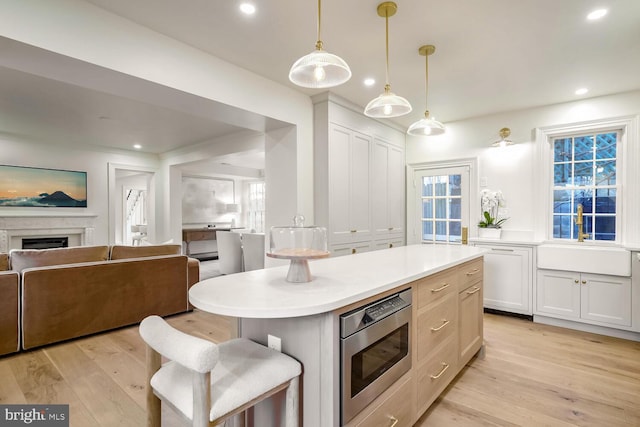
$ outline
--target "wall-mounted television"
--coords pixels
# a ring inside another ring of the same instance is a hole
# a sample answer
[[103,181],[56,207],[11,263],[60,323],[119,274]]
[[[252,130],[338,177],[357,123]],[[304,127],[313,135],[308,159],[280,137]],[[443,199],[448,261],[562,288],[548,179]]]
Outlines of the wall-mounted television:
[[4,165],[0,165],[0,207],[70,207],[87,208],[87,172]]

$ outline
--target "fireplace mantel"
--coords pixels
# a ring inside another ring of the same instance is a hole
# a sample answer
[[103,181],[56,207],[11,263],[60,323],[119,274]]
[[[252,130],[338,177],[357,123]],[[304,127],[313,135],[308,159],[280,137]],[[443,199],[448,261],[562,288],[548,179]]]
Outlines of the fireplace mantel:
[[13,249],[18,249],[22,247],[22,237],[29,237],[65,236],[69,238],[69,246],[81,246],[92,245],[97,215],[91,214],[55,214],[51,215],[37,214],[11,214],[1,213],[0,218],[0,252],[7,252]]

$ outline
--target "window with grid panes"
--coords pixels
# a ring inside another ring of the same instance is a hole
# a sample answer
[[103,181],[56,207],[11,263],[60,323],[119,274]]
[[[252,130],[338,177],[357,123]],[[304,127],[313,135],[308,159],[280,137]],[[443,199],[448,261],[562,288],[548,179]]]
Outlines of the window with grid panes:
[[250,182],[248,187],[248,220],[249,228],[259,233],[264,232],[265,224],[265,182]]
[[620,133],[614,130],[600,133],[583,133],[579,135],[565,136],[553,139],[553,239],[577,239],[578,229],[575,223],[578,205],[583,204],[583,232],[589,235],[585,240],[606,241],[616,240],[616,217],[619,204],[617,181],[617,147]]
[[422,177],[421,189],[422,209],[422,242],[461,242],[462,217],[461,209],[462,203],[461,184],[462,176],[454,173],[453,175],[428,176]]

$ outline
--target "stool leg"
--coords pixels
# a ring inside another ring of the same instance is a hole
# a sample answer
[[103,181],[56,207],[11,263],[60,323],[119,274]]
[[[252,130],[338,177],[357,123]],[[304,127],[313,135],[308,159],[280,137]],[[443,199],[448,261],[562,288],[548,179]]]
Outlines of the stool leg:
[[147,346],[146,355],[147,362],[146,379],[146,392],[147,414],[147,427],[161,427],[161,400],[154,394],[150,384],[150,380],[153,375],[161,366],[161,355],[151,348],[152,347]]
[[286,390],[285,413],[286,418],[285,423],[286,427],[298,427],[299,421],[299,404],[298,400],[299,392],[299,377],[295,377],[290,381],[289,385]]

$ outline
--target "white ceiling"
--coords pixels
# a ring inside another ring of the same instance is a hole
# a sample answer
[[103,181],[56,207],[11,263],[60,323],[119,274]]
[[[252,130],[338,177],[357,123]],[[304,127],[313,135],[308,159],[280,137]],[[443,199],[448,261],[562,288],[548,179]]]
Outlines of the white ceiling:
[[[429,58],[429,109],[436,118],[445,122],[476,116],[574,100],[577,87],[589,87],[589,97],[640,89],[640,0],[399,0],[397,14],[389,19],[390,83],[394,92],[409,99],[415,111],[396,121],[405,126],[422,117],[425,107],[425,59],[417,53],[421,45],[434,44],[437,52]],[[87,0],[91,3],[273,80],[295,87],[287,81],[289,68],[297,58],[313,50],[316,39],[317,2],[313,0],[253,0],[257,7],[256,15],[248,17],[237,12],[240,0]],[[385,20],[377,15],[378,0],[323,0],[322,5],[322,38],[326,50],[340,56],[348,62],[354,75],[350,81],[332,91],[363,107],[383,91],[385,75]],[[586,21],[588,12],[601,7],[608,7],[609,14],[598,22]],[[363,86],[364,77],[374,77],[378,83],[369,89]]]
[[[424,44],[436,45],[436,53],[429,58],[429,109],[436,118],[444,122],[578,99],[574,92],[579,87],[589,87],[588,97],[640,89],[640,0],[398,0],[398,13],[389,19],[390,81],[393,91],[409,100],[415,109],[410,115],[394,119],[397,124],[405,127],[422,116],[425,108],[425,62],[417,49]],[[43,140],[54,139],[62,141],[128,149],[139,141],[147,152],[160,153],[201,142],[240,130],[235,124],[214,120],[215,114],[198,114],[173,108],[168,101],[158,106],[151,99],[180,98],[184,106],[186,94],[147,84],[146,90],[163,94],[143,100],[133,100],[123,94],[114,94],[0,67],[0,132]],[[248,17],[238,13],[239,0],[84,0],[100,7],[266,77],[311,95],[320,91],[298,89],[287,79],[289,67],[299,57],[313,50],[316,39],[317,3],[313,0],[254,0],[258,10],[254,16]],[[322,37],[326,51],[342,56],[349,64],[354,75],[348,83],[330,90],[362,107],[383,91],[385,70],[385,24],[376,11],[379,0],[323,0]],[[586,21],[586,14],[597,7],[608,7],[609,14],[597,22]],[[369,89],[362,84],[364,77],[374,77],[378,82]],[[193,98],[192,102],[200,111],[205,100]],[[246,156],[238,156],[238,162],[256,163]]]

